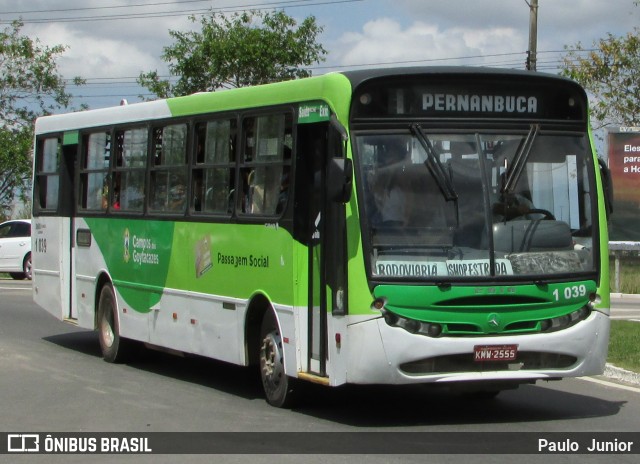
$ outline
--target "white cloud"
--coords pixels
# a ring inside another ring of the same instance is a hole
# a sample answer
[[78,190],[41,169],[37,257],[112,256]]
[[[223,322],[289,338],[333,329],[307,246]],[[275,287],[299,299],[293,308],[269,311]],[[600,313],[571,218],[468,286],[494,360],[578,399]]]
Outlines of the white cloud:
[[[339,61],[341,65],[349,66],[363,64],[372,64],[413,61],[421,61],[432,64],[453,58],[519,52],[526,48],[526,37],[516,30],[506,27],[481,29],[452,27],[447,29],[442,28],[437,25],[420,21],[416,21],[406,27],[396,20],[389,18],[380,18],[366,23],[360,32],[345,33],[340,40]],[[475,64],[483,64],[481,59]]]
[[59,70],[64,77],[79,76],[86,78],[99,77],[113,77],[136,76],[143,70],[154,69],[157,65],[157,57],[141,49],[135,41],[118,40],[114,38],[101,37],[83,34],[77,30],[70,29],[58,24],[53,24],[38,29],[39,39],[44,43],[51,44],[58,43],[67,45],[68,49],[58,60]]
[[[636,6],[632,0],[538,0],[538,41],[541,49],[556,50],[579,41],[588,44],[610,32],[616,35],[622,35],[630,31],[640,23],[640,6]],[[518,30],[526,37],[528,36],[530,9],[524,0],[398,0],[394,3],[399,11],[411,18],[429,18],[430,22],[439,24],[443,27],[456,27],[476,29],[484,29],[508,27]]]
[[155,68],[157,63],[157,58],[149,55],[134,45],[112,40],[100,40],[90,39],[84,41],[82,45],[93,51],[89,54],[84,53],[82,49],[76,49],[79,53],[70,52],[60,63],[68,69],[66,74],[92,77],[116,77],[137,76],[140,72]]
[[[528,46],[529,8],[524,0],[372,0],[339,5],[321,4],[315,7],[287,9],[287,13],[299,18],[314,14],[326,31],[321,38],[328,53],[326,66],[352,66],[357,64],[414,61],[418,64],[452,64],[497,65],[522,68]],[[108,6],[101,0],[14,0],[7,11],[24,12],[23,17],[27,21],[23,32],[49,45],[65,44],[71,47],[58,59],[59,69],[65,77],[123,77],[138,76],[141,71],[157,70],[166,76],[166,65],[160,57],[164,46],[173,44],[169,29],[184,31],[200,27],[188,21],[186,9],[216,7],[220,2],[180,3],[159,6],[152,2],[145,7],[134,7],[141,0],[119,0],[116,5],[129,6],[122,9],[85,9]],[[626,34],[639,24],[640,6],[635,6],[633,0],[539,0],[538,51],[560,50],[579,41],[587,45],[611,32],[616,35]],[[27,20],[52,19],[63,17],[92,17],[115,14],[148,14],[165,12],[179,16],[133,19],[32,23]],[[442,61],[424,61],[492,54],[489,58]],[[550,68],[558,62],[557,54],[543,56]],[[224,6],[247,5],[243,0],[226,0]],[[81,92],[86,95],[96,90],[87,85]],[[137,90],[130,90],[128,94],[138,94]],[[25,13],[36,10],[40,13]]]

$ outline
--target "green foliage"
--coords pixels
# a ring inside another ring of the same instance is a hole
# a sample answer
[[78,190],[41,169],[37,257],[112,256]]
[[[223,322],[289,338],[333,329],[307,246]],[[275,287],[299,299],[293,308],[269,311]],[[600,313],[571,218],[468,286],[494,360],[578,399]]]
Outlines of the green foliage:
[[[30,190],[31,170],[31,146],[33,139],[33,120],[40,115],[49,114],[57,109],[69,106],[71,95],[66,90],[64,81],[57,71],[56,58],[67,48],[61,45],[50,47],[44,46],[37,40],[20,34],[24,23],[15,20],[11,25],[0,31],[0,213],[6,215],[16,195],[23,195]],[[83,84],[82,80],[76,77],[75,84]]]
[[636,126],[640,125],[640,87],[639,83],[640,69],[640,29],[636,28],[625,36],[618,37],[608,34],[606,38],[601,39],[593,44],[593,49],[584,54],[587,50],[579,43],[572,47],[567,47],[568,52],[564,59],[564,67],[563,74],[581,83],[591,95],[592,99],[591,111],[593,120],[597,121],[600,126],[617,125]]
[[71,95],[66,92],[63,78],[58,74],[55,61],[58,55],[64,52],[66,47],[59,45],[52,47],[42,46],[38,39],[34,39],[20,34],[23,23],[16,21],[0,32],[0,118],[8,126],[23,125],[27,123],[31,123],[36,116],[49,113],[61,107],[66,107],[70,104]]
[[[325,50],[315,39],[322,31],[312,16],[308,17],[300,24],[282,11],[267,13],[253,11],[237,13],[230,17],[214,12],[200,19],[201,31],[195,32],[169,31],[176,43],[164,48],[162,59],[168,63],[171,76],[180,76],[176,83],[161,79],[156,71],[141,74],[137,81],[160,98],[185,95],[203,91],[214,91],[221,88],[249,86],[310,76],[310,71],[300,68],[324,61]],[[191,17],[192,22],[196,22],[196,17]]]
[[33,133],[29,126],[23,126],[22,128],[15,130],[0,129],[0,171],[3,175],[0,179],[0,210],[4,215],[13,202],[17,189],[19,195],[25,196],[31,179],[31,158],[30,156]]

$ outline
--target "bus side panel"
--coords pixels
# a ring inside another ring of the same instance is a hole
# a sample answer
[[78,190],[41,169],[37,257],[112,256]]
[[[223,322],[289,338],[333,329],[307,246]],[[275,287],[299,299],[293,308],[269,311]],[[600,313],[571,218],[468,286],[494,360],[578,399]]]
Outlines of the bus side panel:
[[[75,264],[79,313],[79,326],[94,328],[98,301],[101,288],[98,284],[101,275],[107,276],[105,282],[112,282],[116,294],[120,333],[123,337],[170,349],[207,356],[234,363],[244,363],[241,351],[236,345],[242,345],[237,328],[242,326],[236,320],[245,313],[246,301],[202,293],[192,293],[185,289],[169,288],[150,279],[141,262],[170,262],[173,246],[159,239],[165,234],[147,223],[139,221],[134,225],[108,219],[78,219],[76,234],[85,238],[78,243]],[[123,261],[136,267],[133,273],[111,273]],[[151,253],[163,249],[156,259],[138,255],[142,247]],[[182,260],[189,258],[183,251],[175,256]],[[143,241],[144,237],[153,237],[153,242]],[[105,230],[109,231],[108,239],[103,235]],[[155,267],[155,263],[146,265]],[[108,265],[106,257],[110,257]]]
[[75,280],[74,290],[76,298],[78,325],[85,328],[92,329],[96,328],[96,311],[100,288],[97,288],[98,278],[103,272],[108,276],[104,259],[96,240],[92,237],[91,232],[85,220],[81,218],[76,218],[74,234],[76,244],[74,248],[73,269]]
[[78,313],[78,325],[85,328],[94,329],[96,320],[95,315],[96,304],[98,295],[96,287],[98,274],[99,276],[101,270],[106,269],[102,256],[97,245],[91,236],[90,232],[86,223],[83,219],[77,218],[75,222],[75,229],[76,245],[74,261],[74,267],[76,282],[75,288]]
[[302,332],[298,326],[299,320],[298,315],[306,314],[306,307],[295,307],[276,305],[275,310],[282,336],[284,356],[284,366],[286,375],[293,377],[297,377],[299,371],[305,370],[302,365],[302,357],[297,354],[300,352],[300,342],[308,340],[308,337],[302,337]]
[[62,217],[51,217],[42,216],[32,218],[32,253],[34,301],[39,305],[58,319],[62,320],[75,317],[70,306],[70,285],[69,281],[70,269],[70,219]]
[[[238,364],[246,364],[244,328],[248,304],[255,295],[262,294],[280,312],[285,307],[291,315],[293,287],[291,237],[285,229],[273,226],[257,225],[236,225],[163,221],[131,220],[116,218],[85,218],[86,229],[77,231],[92,238],[90,246],[78,246],[77,258],[78,288],[82,319],[88,321],[93,318],[95,302],[99,291],[96,285],[101,272],[112,281],[117,297],[120,334],[124,337],[175,350],[198,354]],[[295,327],[292,317],[287,317],[286,326]],[[290,340],[295,341],[295,333],[291,333]]]
[[201,355],[236,364],[245,364],[242,347],[242,323],[246,309],[246,301],[203,294],[197,295],[174,289],[166,289],[158,304],[147,315],[149,327],[149,340],[151,344],[179,351]]

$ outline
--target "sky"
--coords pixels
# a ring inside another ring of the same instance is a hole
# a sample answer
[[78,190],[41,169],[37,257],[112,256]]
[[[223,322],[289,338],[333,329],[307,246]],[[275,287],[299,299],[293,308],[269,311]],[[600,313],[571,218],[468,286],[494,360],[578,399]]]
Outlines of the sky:
[[[5,28],[12,20],[21,18],[25,23],[22,33],[49,46],[63,44],[69,48],[57,59],[58,69],[64,78],[83,77],[88,83],[81,87],[67,86],[75,97],[73,103],[76,107],[82,104],[95,108],[118,105],[123,97],[131,103],[139,101],[138,95],[148,92],[134,84],[141,72],[156,70],[163,76],[168,76],[167,65],[160,59],[163,47],[173,44],[168,30],[188,31],[198,27],[188,19],[190,14],[202,15],[212,8],[228,12],[254,8],[281,9],[300,21],[311,14],[324,29],[318,40],[328,52],[325,62],[311,68],[314,75],[340,70],[382,66],[459,65],[501,67],[524,69],[529,42],[530,0],[173,0],[0,0],[0,27]],[[566,46],[572,46],[579,42],[589,49],[595,41],[610,34],[624,36],[640,24],[640,7],[635,0],[538,0],[538,71],[557,73]]]

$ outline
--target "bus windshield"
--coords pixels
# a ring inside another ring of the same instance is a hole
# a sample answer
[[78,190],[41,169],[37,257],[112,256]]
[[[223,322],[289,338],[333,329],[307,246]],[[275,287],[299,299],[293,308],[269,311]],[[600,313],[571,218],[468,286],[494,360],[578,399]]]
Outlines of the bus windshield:
[[381,134],[364,131],[354,134],[361,186],[360,190],[365,240],[372,278],[379,280],[404,278],[416,280],[476,279],[480,278],[505,279],[521,276],[537,280],[594,272],[592,225],[594,215],[592,201],[593,181],[587,168],[591,155],[588,138],[582,133],[549,131],[535,124],[518,131],[459,130],[443,131],[424,130],[419,126],[413,125],[405,130]]

